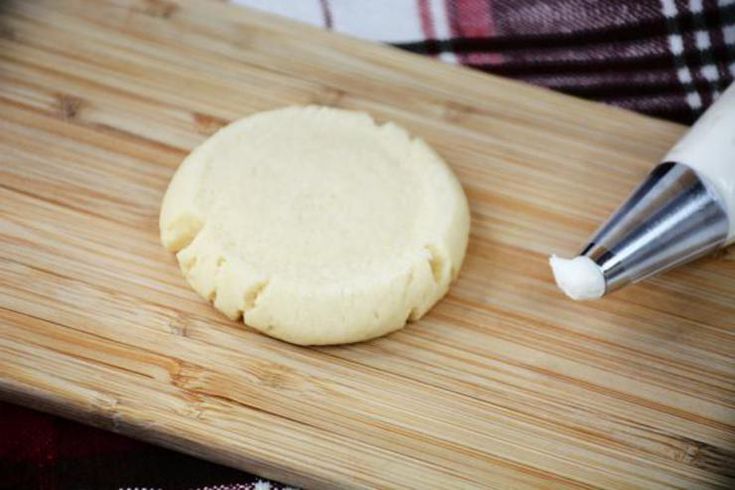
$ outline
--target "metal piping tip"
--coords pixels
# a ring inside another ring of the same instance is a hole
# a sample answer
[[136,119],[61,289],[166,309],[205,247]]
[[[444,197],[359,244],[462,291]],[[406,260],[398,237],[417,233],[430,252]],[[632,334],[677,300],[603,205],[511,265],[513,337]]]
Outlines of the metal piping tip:
[[597,232],[580,254],[591,259],[600,267],[605,279],[605,294],[705,255],[724,245],[729,231],[729,222],[727,214],[717,192],[694,171],[681,163],[666,162],[657,166],[627,200]]

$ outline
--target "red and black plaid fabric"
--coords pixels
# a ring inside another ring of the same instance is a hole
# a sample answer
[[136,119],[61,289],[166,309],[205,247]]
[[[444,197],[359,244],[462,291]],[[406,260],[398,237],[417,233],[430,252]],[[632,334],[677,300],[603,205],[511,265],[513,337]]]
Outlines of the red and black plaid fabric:
[[283,490],[289,487],[261,479],[256,476],[218,465],[74,422],[10,404],[0,402],[0,489],[6,490],[105,490],[109,489],[184,490]]
[[616,1],[555,0],[542,2],[531,0],[498,0],[490,1],[459,0],[450,3],[450,24],[453,37],[449,39],[434,39],[398,45],[417,52],[435,54],[448,52],[456,54],[459,62],[486,71],[540,85],[574,95],[605,102],[664,118],[691,123],[732,80],[735,58],[735,2],[695,1],[656,0]]
[[735,73],[735,0],[370,0],[232,0],[237,3],[267,10],[337,31],[372,40],[384,41],[405,49],[582,97],[612,104],[636,111],[684,123],[691,123],[732,80]]
[[[232,0],[241,3],[370,40],[387,42],[408,50],[576,95],[680,122],[691,123],[732,80],[735,69],[735,0],[272,0]],[[283,487],[250,475],[23,408],[0,403],[0,489],[42,489],[46,490],[128,488],[247,490],[279,489]]]

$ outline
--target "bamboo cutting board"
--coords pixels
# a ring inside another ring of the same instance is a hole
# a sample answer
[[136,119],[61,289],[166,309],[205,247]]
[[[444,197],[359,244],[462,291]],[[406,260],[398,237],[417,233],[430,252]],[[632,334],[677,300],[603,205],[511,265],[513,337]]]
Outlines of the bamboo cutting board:
[[[727,252],[592,303],[571,303],[556,290],[545,260],[550,251],[572,255],[682,132],[681,127],[335,35],[213,1],[16,1],[0,5],[0,396],[297,485],[322,488],[732,488],[735,483],[735,260]],[[451,163],[472,203],[472,235],[462,275],[449,294],[422,320],[391,336],[362,344],[325,348],[298,348],[260,335],[218,314],[186,286],[173,257],[158,244],[158,205],[171,175],[186,153],[225,123],[256,111],[309,102],[368,111],[381,121],[394,120],[428,141]]]

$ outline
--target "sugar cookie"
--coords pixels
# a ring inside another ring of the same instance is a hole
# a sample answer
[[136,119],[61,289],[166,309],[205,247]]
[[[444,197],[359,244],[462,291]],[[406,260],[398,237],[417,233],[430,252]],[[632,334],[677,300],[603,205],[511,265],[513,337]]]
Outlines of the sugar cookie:
[[463,189],[449,168],[429,146],[392,123],[378,125],[364,113],[321,107],[293,107],[256,114],[227,125],[187,156],[170,183],[163,202],[160,218],[161,239],[166,248],[176,252],[180,266],[191,287],[231,319],[243,317],[246,324],[278,339],[305,345],[348,343],[373,338],[404,327],[405,321],[418,319],[446,293],[463,260],[469,232],[469,212]]

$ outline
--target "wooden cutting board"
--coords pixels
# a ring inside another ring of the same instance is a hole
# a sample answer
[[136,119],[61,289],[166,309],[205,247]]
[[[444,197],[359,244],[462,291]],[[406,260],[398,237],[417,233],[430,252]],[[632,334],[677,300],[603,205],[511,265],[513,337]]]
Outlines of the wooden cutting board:
[[[683,131],[682,127],[325,32],[213,1],[18,1],[0,3],[0,393],[1,397],[294,484],[317,488],[732,488],[735,483],[735,261],[728,251],[593,303],[571,303],[555,288],[546,262],[549,252],[573,254]],[[393,120],[430,142],[452,164],[471,202],[473,224],[468,254],[459,282],[424,319],[388,337],[355,345],[325,348],[300,348],[267,338],[219,315],[186,285],[172,256],[158,244],[158,205],[171,175],[186,154],[221,125],[256,111],[310,102],[368,111],[381,121]]]

